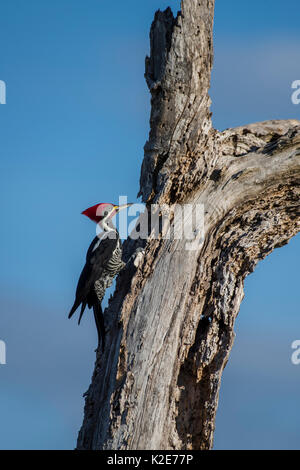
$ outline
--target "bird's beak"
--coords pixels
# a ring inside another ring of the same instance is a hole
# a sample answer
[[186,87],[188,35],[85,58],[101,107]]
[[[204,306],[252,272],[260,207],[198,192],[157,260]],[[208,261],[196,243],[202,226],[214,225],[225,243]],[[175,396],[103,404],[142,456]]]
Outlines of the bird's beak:
[[125,203],[127,204],[119,205],[121,206],[115,205],[114,208],[116,211],[116,213],[119,212],[124,209],[133,205],[133,203]]

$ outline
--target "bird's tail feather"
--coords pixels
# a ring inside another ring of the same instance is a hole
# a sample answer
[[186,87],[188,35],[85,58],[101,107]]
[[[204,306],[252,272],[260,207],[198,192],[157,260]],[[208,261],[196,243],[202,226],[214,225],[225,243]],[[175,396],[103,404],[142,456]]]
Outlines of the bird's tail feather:
[[73,306],[68,316],[69,320],[75,312],[79,306],[81,302],[75,301]]
[[81,310],[80,315],[78,321],[78,325],[80,325],[81,319],[83,315],[86,305],[86,302],[82,302]]
[[93,303],[93,309],[95,321],[98,333],[98,340],[99,344],[102,339],[101,343],[102,347],[102,352],[104,351],[105,343],[105,332],[104,319],[101,305],[97,298],[95,299]]

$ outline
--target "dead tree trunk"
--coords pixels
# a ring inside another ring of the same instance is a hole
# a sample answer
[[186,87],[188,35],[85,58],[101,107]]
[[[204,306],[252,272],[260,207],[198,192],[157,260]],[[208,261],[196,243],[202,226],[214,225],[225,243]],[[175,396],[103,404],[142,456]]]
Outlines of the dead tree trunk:
[[[208,449],[212,447],[215,418],[222,372],[227,362],[234,338],[233,326],[243,297],[243,285],[246,275],[253,271],[256,264],[274,249],[283,245],[299,230],[300,152],[300,121],[269,121],[219,132],[213,129],[211,121],[209,90],[213,53],[212,46],[213,0],[183,0],[181,11],[175,19],[170,9],[156,13],[151,30],[151,55],[146,61],[146,78],[152,97],[151,128],[141,172],[140,191],[144,202],[174,205],[178,203],[203,203],[205,208],[205,236],[203,245],[196,251],[186,251],[184,240],[147,240],[136,264],[131,262],[118,278],[116,291],[105,313],[108,330],[107,350],[97,358],[92,382],[86,396],[85,416],[78,440],[78,449]],[[140,243],[129,239],[125,244],[127,259],[133,254]]]

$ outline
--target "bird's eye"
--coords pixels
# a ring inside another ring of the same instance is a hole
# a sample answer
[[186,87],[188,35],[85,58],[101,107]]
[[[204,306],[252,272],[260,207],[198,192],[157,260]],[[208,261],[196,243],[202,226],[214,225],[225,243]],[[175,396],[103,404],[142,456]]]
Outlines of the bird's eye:
[[104,216],[107,216],[108,214],[108,212],[106,210],[104,213]]

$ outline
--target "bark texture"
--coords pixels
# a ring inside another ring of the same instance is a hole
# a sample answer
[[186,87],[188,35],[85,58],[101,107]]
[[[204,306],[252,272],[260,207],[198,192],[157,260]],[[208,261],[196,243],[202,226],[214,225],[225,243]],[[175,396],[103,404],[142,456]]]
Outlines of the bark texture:
[[299,231],[300,155],[300,122],[293,120],[264,122],[219,132],[212,127],[208,92],[212,65],[213,0],[183,0],[181,12],[174,18],[170,9],[157,12],[151,29],[151,55],[146,60],[146,78],[151,94],[152,104],[149,139],[145,146],[145,154],[141,172],[140,193],[144,202],[174,205],[178,203],[205,204],[205,227],[204,242],[197,250],[187,251],[184,240],[126,240],[124,252],[127,267],[119,276],[115,293],[105,313],[108,331],[106,352],[97,357],[92,382],[86,395],[85,414],[77,445],[78,449],[208,449],[212,447],[215,418],[222,372],[227,362],[234,338],[234,324],[243,296],[243,281],[256,264],[273,250],[285,244]]

